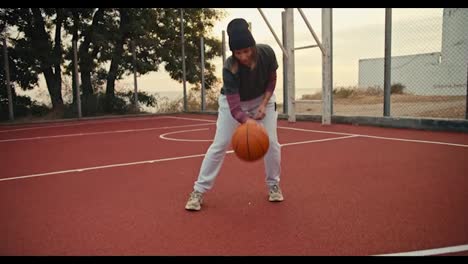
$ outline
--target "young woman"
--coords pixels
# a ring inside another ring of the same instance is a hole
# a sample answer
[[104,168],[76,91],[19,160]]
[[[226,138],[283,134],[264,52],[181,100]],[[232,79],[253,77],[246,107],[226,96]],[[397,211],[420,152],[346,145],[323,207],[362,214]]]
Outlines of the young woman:
[[281,169],[281,152],[277,137],[277,113],[274,92],[276,84],[276,72],[278,65],[274,51],[270,46],[256,43],[248,27],[248,23],[243,19],[234,19],[228,24],[227,31],[229,39],[229,45],[232,55],[227,59],[223,68],[223,86],[218,100],[219,104],[216,135],[203,160],[199,174],[185,207],[188,210],[200,210],[203,202],[203,194],[212,188],[224,160],[226,152],[230,145],[232,135],[239,124],[250,123],[257,125],[263,125],[269,136],[269,148],[264,158],[266,182],[269,192],[269,201],[276,202],[283,201],[282,192],[279,186]]

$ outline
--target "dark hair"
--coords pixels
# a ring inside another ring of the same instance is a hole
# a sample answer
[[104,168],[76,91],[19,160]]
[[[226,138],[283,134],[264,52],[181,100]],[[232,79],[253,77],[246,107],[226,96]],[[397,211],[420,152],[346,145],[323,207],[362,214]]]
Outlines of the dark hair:
[[[234,51],[232,51],[232,55],[233,61],[229,70],[234,74],[237,73],[238,69],[240,63],[236,56]],[[252,49],[252,54],[253,64],[251,68],[251,70],[255,69],[255,68],[257,64],[257,48],[254,46],[248,48]]]

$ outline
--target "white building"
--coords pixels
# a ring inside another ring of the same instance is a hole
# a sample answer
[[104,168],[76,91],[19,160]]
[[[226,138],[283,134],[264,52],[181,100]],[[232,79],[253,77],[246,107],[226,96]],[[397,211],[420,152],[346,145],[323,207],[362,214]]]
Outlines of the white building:
[[[442,41],[442,48],[441,52],[418,54],[403,56],[393,56],[391,62],[391,84],[400,83],[406,86],[406,92],[422,95],[466,95],[467,91],[468,39],[468,8],[445,8],[443,12]],[[384,79],[384,58],[375,58],[373,59],[363,59],[359,60],[359,87],[363,88],[379,86],[383,89]]]

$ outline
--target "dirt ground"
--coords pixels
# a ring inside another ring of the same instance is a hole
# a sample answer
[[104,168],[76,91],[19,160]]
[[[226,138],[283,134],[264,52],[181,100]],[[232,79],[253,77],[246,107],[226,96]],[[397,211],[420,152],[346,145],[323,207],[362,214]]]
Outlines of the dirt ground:
[[[465,96],[427,96],[405,95],[392,95],[390,107],[391,116],[402,117],[446,118],[465,119],[466,101]],[[360,97],[338,98],[334,98],[333,105],[333,114],[343,116],[383,116],[383,96],[358,96]],[[321,114],[321,103],[304,103],[298,102],[296,105],[296,113],[301,114]],[[283,112],[283,107],[280,103],[277,110],[281,113]]]

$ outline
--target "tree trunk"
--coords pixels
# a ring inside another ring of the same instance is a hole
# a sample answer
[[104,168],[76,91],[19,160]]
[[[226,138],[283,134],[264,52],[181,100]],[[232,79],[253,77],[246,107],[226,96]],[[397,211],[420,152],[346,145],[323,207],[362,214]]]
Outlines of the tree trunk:
[[[53,63],[50,62],[54,60],[49,57],[56,55],[52,51],[49,41],[47,32],[45,30],[45,24],[40,8],[31,8],[33,15],[33,24],[32,39],[40,45],[40,49],[38,53],[38,57],[40,61],[40,66],[46,80],[47,86],[52,103],[53,109],[55,109],[63,107],[63,102],[61,94],[61,90],[58,90],[61,85],[57,85],[57,78],[53,71]],[[57,74],[61,74],[61,70],[60,72]]]
[[94,37],[94,30],[102,20],[104,15],[104,8],[99,8],[94,15],[92,24],[84,34],[84,39],[83,43],[79,46],[79,54],[80,60],[79,60],[81,79],[81,84],[83,91],[83,96],[86,97],[93,94],[93,90],[91,78],[91,73],[93,68],[92,63],[93,65],[93,58],[89,52],[90,45],[93,41]]
[[[72,11],[73,21],[73,34],[72,43],[78,40],[78,35],[79,19],[79,15],[77,11],[75,10]],[[75,73],[74,64],[74,60],[73,58],[72,60],[72,85],[73,101],[73,105],[75,105],[76,107],[77,102],[76,89],[77,91],[76,82],[76,78],[78,78]],[[72,48],[72,59],[73,57],[73,55],[74,51]]]
[[128,29],[126,26],[129,22],[129,16],[128,11],[121,7],[119,10],[120,15],[119,34],[120,37],[115,44],[115,48],[112,56],[111,63],[107,77],[106,90],[106,111],[113,111],[113,103],[115,95],[115,81],[117,77],[118,69],[121,62],[124,49],[124,44],[128,34]]
[[63,108],[62,87],[61,65],[62,59],[61,31],[64,18],[63,8],[56,8],[57,16],[56,23],[55,40],[54,53],[55,85],[54,94],[50,96],[55,98],[53,100],[57,102],[57,108]]

